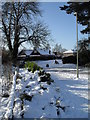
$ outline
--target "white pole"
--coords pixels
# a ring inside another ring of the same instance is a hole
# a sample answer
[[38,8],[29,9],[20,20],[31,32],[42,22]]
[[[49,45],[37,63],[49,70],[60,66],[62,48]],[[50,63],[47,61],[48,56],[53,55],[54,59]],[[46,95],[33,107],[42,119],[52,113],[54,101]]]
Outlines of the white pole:
[[[1,23],[2,19],[2,6],[1,8],[2,4],[0,1],[0,81],[1,83],[0,88],[1,91],[2,87],[2,81],[3,83],[2,78],[2,28],[1,30],[2,26],[2,21]],[[1,94],[1,93],[0,92],[0,94]]]
[[76,33],[77,45],[77,78],[79,78],[79,74],[78,65],[78,26],[77,15],[77,11],[76,13]]

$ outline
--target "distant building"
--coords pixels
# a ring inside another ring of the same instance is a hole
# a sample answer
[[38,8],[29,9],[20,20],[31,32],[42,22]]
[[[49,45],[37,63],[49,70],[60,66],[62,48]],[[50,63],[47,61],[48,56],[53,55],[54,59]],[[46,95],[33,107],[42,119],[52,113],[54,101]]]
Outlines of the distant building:
[[45,55],[51,55],[51,51],[49,50],[39,49],[35,49],[33,50],[21,50],[18,55],[18,56],[23,57],[38,56]]
[[21,61],[25,60],[23,61],[32,60],[30,61],[35,60],[50,60],[57,59],[61,59],[61,56],[54,55],[51,51],[52,50],[46,49],[48,50],[44,49],[41,49],[37,48],[36,50],[35,48],[32,50],[21,50],[18,55],[18,60]]
[[36,50],[21,50],[18,55],[18,56],[23,57],[28,57],[32,55],[40,55],[40,53]]
[[39,55],[51,55],[51,50],[47,49],[48,50],[43,49],[39,49],[38,47],[37,51],[41,54]]
[[64,52],[63,53],[63,57],[74,56],[76,53],[77,52],[73,50],[69,50]]

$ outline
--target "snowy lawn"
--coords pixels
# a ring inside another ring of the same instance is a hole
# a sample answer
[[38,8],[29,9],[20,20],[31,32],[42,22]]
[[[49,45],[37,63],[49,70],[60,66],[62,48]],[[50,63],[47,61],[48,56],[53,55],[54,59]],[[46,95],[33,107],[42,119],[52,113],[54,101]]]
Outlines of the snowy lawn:
[[[37,71],[34,73],[28,72],[28,70],[24,69],[19,69],[19,74],[18,78],[16,82],[15,95],[14,105],[13,112],[13,116],[16,118],[88,118],[88,78],[87,69],[79,68],[80,75],[78,80],[77,78],[76,80],[76,65],[70,64],[62,64],[62,60],[58,60],[59,64],[55,64],[53,59],[48,61],[36,61],[36,62],[39,66],[43,67],[46,72],[51,74],[51,79],[55,80],[50,85],[45,82],[40,82],[40,76],[38,76],[38,71]],[[50,67],[46,67],[46,64],[50,65],[48,66]],[[0,113],[1,115],[1,110]]]
[[[61,104],[65,106],[69,106],[64,113],[61,109],[60,113],[61,111],[61,116],[59,117],[66,118],[88,118],[88,73],[87,69],[83,68],[79,68],[80,76],[79,74],[79,79],[76,79],[76,66],[72,64],[62,64],[62,62],[63,61],[59,60],[59,64],[54,64],[54,61],[46,61],[40,62],[42,61],[37,62],[41,67],[45,67],[43,68],[50,73],[52,78],[55,80],[56,86],[59,86],[60,87],[60,91],[61,97],[60,95],[61,103]],[[46,64],[49,64],[49,68],[46,68]]]

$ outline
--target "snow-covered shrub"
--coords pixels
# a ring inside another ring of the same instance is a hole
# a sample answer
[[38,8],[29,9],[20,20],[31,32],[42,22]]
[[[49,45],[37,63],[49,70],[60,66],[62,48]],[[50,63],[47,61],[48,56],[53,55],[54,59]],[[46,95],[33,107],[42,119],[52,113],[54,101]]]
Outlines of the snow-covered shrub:
[[1,96],[4,97],[9,97],[9,94],[7,93],[5,93]]
[[26,88],[30,88],[32,86],[28,85],[27,84]]
[[55,64],[59,64],[60,63],[56,60],[55,59]]
[[56,100],[55,106],[57,107],[57,115],[61,114],[59,112],[59,108],[61,108],[65,113],[66,106],[62,106],[60,103],[60,101],[61,100],[57,99]]
[[25,68],[27,68],[29,72],[30,70],[33,74],[36,70],[40,70],[43,69],[34,62],[29,62],[28,60],[25,64]]
[[33,96],[34,95],[31,96],[26,93],[24,93],[20,95],[21,100],[25,99],[26,100],[31,101]]
[[40,81],[38,82],[48,82],[46,83],[50,85],[52,81],[53,82],[55,81],[51,79],[51,75],[50,74],[45,72],[46,71],[41,71],[38,73],[40,77]]
[[49,64],[46,64],[46,67],[49,67]]
[[45,75],[49,80],[51,75],[49,73],[45,73]]
[[47,90],[47,88],[41,85],[40,84],[40,88],[44,90]]
[[45,71],[43,70],[41,71],[39,71],[38,75],[40,76],[45,74]]

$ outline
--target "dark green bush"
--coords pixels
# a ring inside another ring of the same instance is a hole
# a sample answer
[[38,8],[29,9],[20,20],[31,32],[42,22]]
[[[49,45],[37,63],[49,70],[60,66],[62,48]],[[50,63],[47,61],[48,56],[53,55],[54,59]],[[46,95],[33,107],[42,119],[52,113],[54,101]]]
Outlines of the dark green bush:
[[90,68],[90,63],[89,63],[85,65],[86,67]]
[[66,64],[71,63],[76,64],[77,62],[76,56],[66,56],[68,57],[63,57],[62,60],[63,64]]
[[[83,51],[79,51],[78,56],[79,57],[78,61],[80,66],[85,66],[86,65],[87,66],[90,62],[90,50],[81,50]],[[76,54],[73,56],[64,57],[62,58],[63,64],[70,63],[77,64],[77,54]]]
[[86,51],[79,52],[79,57],[80,65],[85,65],[90,63],[90,51],[88,50],[84,50]]
[[39,70],[39,72],[42,68],[38,66],[35,62],[31,62],[27,61],[25,64],[25,68],[28,68],[29,73],[31,71],[33,73],[37,70]]

